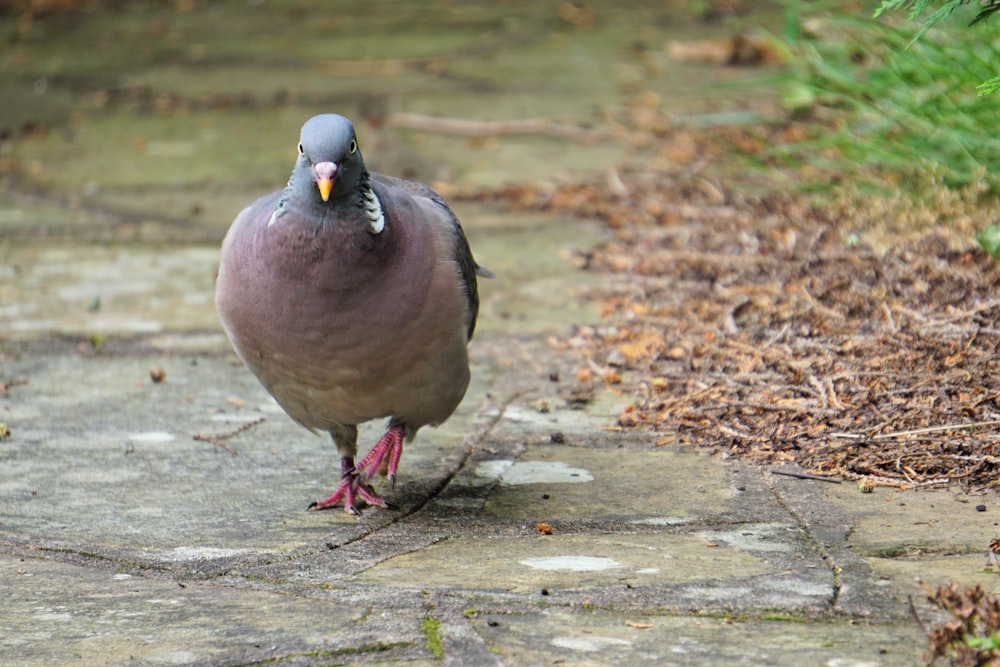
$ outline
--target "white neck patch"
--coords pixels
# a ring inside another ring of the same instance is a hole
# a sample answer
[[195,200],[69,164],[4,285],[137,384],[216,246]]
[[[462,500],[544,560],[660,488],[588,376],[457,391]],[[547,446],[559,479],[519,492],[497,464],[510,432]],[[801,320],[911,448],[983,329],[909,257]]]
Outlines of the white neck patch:
[[369,222],[370,230],[372,234],[379,234],[385,229],[385,220],[383,210],[380,201],[377,196],[371,188],[367,188],[363,195],[362,208]]
[[267,226],[269,227],[275,223],[279,217],[285,213],[283,202],[279,202],[279,203],[275,210],[270,217]]

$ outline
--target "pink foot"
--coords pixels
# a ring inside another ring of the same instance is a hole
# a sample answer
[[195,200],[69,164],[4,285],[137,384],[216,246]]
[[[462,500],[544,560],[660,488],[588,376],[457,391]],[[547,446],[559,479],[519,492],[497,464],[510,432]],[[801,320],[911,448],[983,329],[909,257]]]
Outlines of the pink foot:
[[324,500],[315,501],[308,506],[307,510],[322,510],[335,506],[343,499],[345,511],[356,516],[361,514],[356,504],[356,499],[362,500],[368,505],[386,508],[392,507],[389,503],[376,495],[371,487],[362,480],[354,465],[353,457],[343,457],[341,461],[342,465],[341,480],[335,492]]
[[403,447],[404,429],[403,425],[396,425],[389,429],[357,466],[357,473],[364,476],[366,481],[371,479],[377,471],[383,475],[387,475],[394,489],[397,470]]

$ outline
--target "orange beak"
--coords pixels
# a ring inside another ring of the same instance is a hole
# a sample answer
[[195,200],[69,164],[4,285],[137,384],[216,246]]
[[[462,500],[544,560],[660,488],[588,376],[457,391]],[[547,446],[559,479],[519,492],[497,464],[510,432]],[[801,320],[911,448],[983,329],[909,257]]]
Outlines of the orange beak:
[[322,198],[324,202],[328,201],[332,189],[333,181],[329,178],[321,178],[317,180],[317,185]]
[[316,181],[319,192],[324,202],[328,202],[332,189],[334,179],[337,177],[338,167],[336,163],[328,161],[324,161],[312,165],[313,174]]

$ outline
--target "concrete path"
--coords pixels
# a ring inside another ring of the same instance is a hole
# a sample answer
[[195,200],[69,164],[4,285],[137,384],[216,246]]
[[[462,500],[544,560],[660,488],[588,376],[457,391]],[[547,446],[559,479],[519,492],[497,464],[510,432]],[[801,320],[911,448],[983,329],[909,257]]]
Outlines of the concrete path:
[[[252,664],[273,659],[284,663],[475,664],[915,664],[924,643],[903,602],[915,573],[932,580],[981,568],[981,556],[963,556],[994,529],[983,513],[945,493],[860,495],[852,485],[834,485],[782,477],[696,451],[657,447],[649,437],[611,431],[612,397],[583,412],[553,399],[558,384],[548,377],[569,371],[552,361],[544,341],[488,332],[475,346],[476,382],[460,412],[443,428],[423,432],[404,458],[393,511],[367,510],[359,521],[338,511],[306,512],[306,504],[330,491],[337,463],[330,444],[292,424],[241,366],[211,337],[138,340],[111,345],[97,356],[66,343],[40,352],[15,345],[4,354],[3,378],[27,381],[9,389],[1,407],[14,435],[0,449],[0,578],[6,598],[0,609],[0,662],[7,664]],[[194,436],[221,436],[246,425],[241,433],[214,444]],[[151,368],[163,368],[166,381],[153,383]],[[949,537],[944,526],[970,525]]]
[[[906,596],[922,597],[914,579],[992,583],[981,548],[995,535],[995,500],[942,492],[861,494],[854,486],[790,478],[690,449],[656,446],[656,437],[612,429],[624,398],[606,393],[581,410],[560,398],[560,383],[575,374],[574,358],[554,354],[546,337],[593,314],[564,305],[579,276],[562,258],[573,244],[599,238],[600,231],[570,220],[544,220],[554,237],[537,252],[512,252],[540,220],[505,215],[472,236],[482,258],[492,258],[500,279],[484,284],[483,323],[473,344],[474,384],[458,413],[442,428],[424,430],[404,456],[392,511],[368,509],[359,520],[337,511],[305,512],[307,504],[331,491],[338,465],[330,442],[293,425],[234,357],[218,329],[107,336],[105,340],[27,336],[6,341],[0,360],[1,380],[9,385],[0,407],[12,436],[0,443],[0,664],[344,664],[449,664],[916,665],[926,643],[909,614]],[[211,290],[211,256],[206,252],[200,288],[184,287],[192,303],[207,303]],[[149,290],[169,300],[169,268],[144,271]],[[374,443],[380,425],[370,425],[361,438]],[[482,211],[464,208],[466,219]]]
[[[626,14],[598,1],[592,27],[529,3],[501,21],[474,12],[449,25],[442,12],[421,24],[421,39],[406,40],[393,21],[418,21],[405,15],[302,17],[270,3],[179,3],[176,12],[137,2],[128,13],[89,12],[71,24],[41,22],[20,27],[17,57],[5,58],[3,126],[16,129],[3,143],[0,174],[15,173],[0,192],[0,420],[11,432],[0,443],[0,665],[761,665],[918,665],[927,642],[909,613],[908,595],[928,622],[934,619],[915,581],[996,584],[984,569],[986,547],[997,534],[997,497],[966,497],[960,490],[902,493],[792,478],[612,428],[626,397],[604,393],[582,408],[564,399],[579,360],[556,353],[547,340],[599,316],[572,289],[599,276],[577,272],[568,257],[607,238],[596,224],[461,203],[456,206],[479,258],[499,275],[481,286],[483,308],[472,350],[475,379],[464,404],[446,426],[424,430],[403,456],[393,511],[368,509],[359,520],[339,511],[307,512],[305,506],[334,488],[338,465],[332,444],[293,425],[231,353],[215,318],[211,299],[220,238],[241,205],[287,179],[299,125],[311,112],[336,110],[360,117],[368,105],[471,118],[551,117],[589,122],[595,109],[645,86],[684,108],[694,103],[676,92],[701,82],[707,69],[666,63],[657,45],[636,62],[626,62],[637,40],[661,45],[669,35],[662,2]],[[364,127],[362,146],[373,168],[470,185],[557,179],[626,160],[628,147],[527,137],[482,141]],[[362,441],[375,442],[380,424],[362,429]],[[215,31],[223,15],[232,30]],[[359,54],[357,43],[381,45]]]

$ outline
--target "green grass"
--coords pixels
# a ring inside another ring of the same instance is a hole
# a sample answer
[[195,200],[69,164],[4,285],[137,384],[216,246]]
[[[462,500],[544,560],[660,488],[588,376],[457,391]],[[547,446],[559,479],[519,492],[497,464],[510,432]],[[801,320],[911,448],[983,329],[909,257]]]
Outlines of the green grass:
[[808,166],[822,174],[838,173],[875,187],[895,186],[916,190],[926,173],[937,173],[946,187],[960,187],[984,179],[989,195],[1000,195],[1000,138],[992,126],[1000,116],[1000,95],[980,95],[976,87],[997,74],[1000,57],[1000,24],[982,23],[970,28],[960,19],[939,27],[914,42],[915,24],[872,18],[870,7],[855,15],[836,10],[815,11],[813,3],[789,2],[784,38],[794,54],[785,82],[787,107],[812,127],[805,139],[775,147],[763,157],[784,166]]

